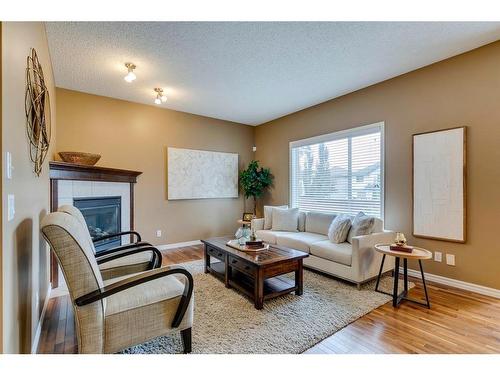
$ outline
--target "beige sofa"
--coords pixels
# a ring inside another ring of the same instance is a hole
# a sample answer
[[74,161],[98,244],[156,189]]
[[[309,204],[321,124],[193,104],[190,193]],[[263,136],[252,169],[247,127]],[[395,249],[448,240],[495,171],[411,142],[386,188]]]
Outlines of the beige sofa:
[[[277,231],[264,228],[264,218],[252,220],[252,228],[256,237],[270,243],[297,249],[309,253],[309,257],[304,259],[304,266],[357,284],[359,290],[361,284],[376,277],[379,271],[382,255],[374,250],[374,245],[378,243],[389,243],[394,241],[395,233],[391,231],[383,231],[383,221],[375,218],[375,225],[371,234],[362,236],[348,237],[348,241],[337,244],[330,241],[328,237],[328,229],[336,214],[328,214],[316,212],[300,212],[299,217],[297,231],[293,232]],[[394,260],[390,257],[385,261],[383,273],[394,268]]]

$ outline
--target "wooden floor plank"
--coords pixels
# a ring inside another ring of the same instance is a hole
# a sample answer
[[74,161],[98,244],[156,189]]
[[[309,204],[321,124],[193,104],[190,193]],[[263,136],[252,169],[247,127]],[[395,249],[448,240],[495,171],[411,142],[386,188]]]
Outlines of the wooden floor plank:
[[73,307],[71,303],[69,303],[69,298],[67,298],[68,301],[66,313],[66,333],[64,343],[64,353],[67,354],[75,353],[77,350],[77,340],[75,334],[75,323],[74,318]]
[[[405,302],[398,308],[393,308],[391,302],[385,304],[367,314],[311,348],[306,353],[317,354],[344,353],[500,353],[500,300],[490,297],[429,282],[428,287],[431,303],[431,309]],[[39,353],[77,353],[77,346],[73,311],[68,296],[50,298],[42,327],[39,348]],[[198,245],[163,251],[163,266],[203,259],[202,247]],[[425,296],[422,285],[418,279],[410,278],[416,285],[411,291],[412,298],[421,299]]]

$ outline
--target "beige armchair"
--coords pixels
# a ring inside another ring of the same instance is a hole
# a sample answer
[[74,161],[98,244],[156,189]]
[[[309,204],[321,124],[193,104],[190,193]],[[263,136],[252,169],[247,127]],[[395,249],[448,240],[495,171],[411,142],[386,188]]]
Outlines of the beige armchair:
[[[99,266],[102,276],[104,280],[119,277],[160,267],[162,258],[160,251],[147,242],[143,242],[139,233],[132,231],[123,232],[101,237],[97,239],[92,239],[83,215],[79,209],[71,205],[64,205],[59,207],[58,211],[71,215],[76,218],[83,227],[88,241]],[[131,235],[135,236],[137,241],[133,243],[109,249],[96,253],[95,243],[101,240],[124,235]]]
[[127,277],[104,281],[84,228],[77,218],[62,212],[48,214],[42,221],[40,230],[54,252],[67,284],[75,315],[78,349],[78,353],[113,353],[163,335],[181,333],[185,353],[191,352],[191,330],[193,318],[193,278],[188,271],[181,267],[158,268]]

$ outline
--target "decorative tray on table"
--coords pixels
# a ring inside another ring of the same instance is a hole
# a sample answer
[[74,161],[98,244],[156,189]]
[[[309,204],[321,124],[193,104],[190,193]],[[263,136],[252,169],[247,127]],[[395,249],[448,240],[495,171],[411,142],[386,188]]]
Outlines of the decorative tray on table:
[[390,246],[390,250],[395,251],[403,252],[408,253],[412,253],[413,251],[413,247],[406,245],[407,244],[401,245],[395,244],[391,244]]
[[269,248],[269,244],[267,244],[261,241],[247,241],[247,243],[243,245],[239,244],[238,240],[234,239],[236,240],[230,240],[226,245],[233,248],[241,251],[252,252],[256,252],[266,250],[270,249]]

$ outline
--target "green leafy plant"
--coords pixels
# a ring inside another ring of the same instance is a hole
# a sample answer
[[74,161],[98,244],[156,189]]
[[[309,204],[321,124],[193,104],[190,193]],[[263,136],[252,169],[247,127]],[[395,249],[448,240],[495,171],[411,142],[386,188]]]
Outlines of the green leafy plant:
[[269,168],[261,168],[257,160],[252,160],[249,164],[247,168],[240,173],[239,181],[242,188],[244,190],[245,198],[253,197],[254,203],[253,212],[255,215],[256,211],[257,198],[261,197],[264,193],[267,188],[272,185],[272,181],[273,177],[271,173]]

